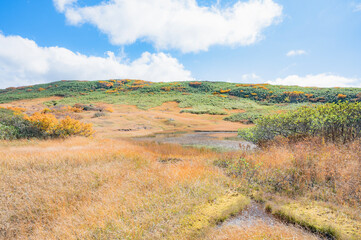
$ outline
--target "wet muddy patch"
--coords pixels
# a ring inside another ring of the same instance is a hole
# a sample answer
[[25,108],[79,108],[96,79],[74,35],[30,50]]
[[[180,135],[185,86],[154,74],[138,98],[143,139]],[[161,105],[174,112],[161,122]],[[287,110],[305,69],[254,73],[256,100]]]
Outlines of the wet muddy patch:
[[206,238],[209,239],[216,240],[235,239],[279,239],[306,240],[321,240],[321,238],[295,225],[284,223],[265,211],[262,205],[252,202],[241,214],[233,218],[232,218],[221,224]]

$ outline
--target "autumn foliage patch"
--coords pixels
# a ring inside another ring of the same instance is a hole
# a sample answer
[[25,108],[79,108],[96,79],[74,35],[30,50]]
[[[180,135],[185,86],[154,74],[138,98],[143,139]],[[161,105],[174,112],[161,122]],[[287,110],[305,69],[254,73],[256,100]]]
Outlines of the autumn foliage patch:
[[72,136],[82,136],[89,137],[93,135],[94,131],[91,124],[83,123],[68,116],[64,119],[57,119],[50,111],[50,109],[46,109],[41,112],[37,112],[29,116],[23,113],[18,109],[0,109],[0,139],[10,139],[33,138],[64,138]]
[[94,132],[91,124],[87,124],[71,118],[68,115],[65,119],[59,120],[52,114],[48,113],[35,113],[31,116],[24,115],[24,119],[30,122],[34,126],[41,131],[47,136],[52,137],[63,137],[61,138],[72,136],[83,136],[87,137],[91,136]]

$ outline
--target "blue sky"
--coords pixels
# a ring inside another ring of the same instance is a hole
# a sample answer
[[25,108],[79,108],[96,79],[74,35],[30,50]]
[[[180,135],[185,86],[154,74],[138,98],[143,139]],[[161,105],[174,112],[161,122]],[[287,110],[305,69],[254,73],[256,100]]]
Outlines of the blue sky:
[[[23,85],[69,79],[141,78],[156,81],[187,80],[191,79],[217,81],[246,82],[267,82],[281,84],[325,86],[352,86],[361,87],[361,1],[347,0],[261,0],[247,1],[225,0],[213,1],[197,0],[154,0],[154,8],[146,6],[142,9],[143,0],[116,0],[110,1],[88,0],[14,0],[0,2],[0,87]],[[184,14],[173,20],[173,4],[182,4]],[[230,17],[224,13],[226,9],[236,9],[241,11],[238,17],[234,14]],[[139,15],[133,18],[125,15],[133,8],[137,10],[139,6]],[[254,11],[248,15],[243,12],[247,6],[238,4],[249,4]],[[234,20],[227,24],[220,16],[226,16]],[[114,5],[106,10],[98,8]],[[169,10],[169,14],[161,15]],[[202,31],[205,27],[209,32]],[[215,12],[219,14],[208,15]]]

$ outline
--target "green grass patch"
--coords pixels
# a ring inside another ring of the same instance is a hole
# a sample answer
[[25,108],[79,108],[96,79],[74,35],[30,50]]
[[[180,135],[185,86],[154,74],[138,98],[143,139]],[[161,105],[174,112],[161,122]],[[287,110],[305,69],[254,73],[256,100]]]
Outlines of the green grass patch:
[[179,112],[181,113],[186,113],[197,114],[201,114],[218,115],[227,115],[227,112],[223,111],[225,110],[209,109],[184,109]]
[[317,202],[311,202],[303,203],[292,201],[294,202],[282,203],[278,202],[278,204],[268,203],[266,209],[276,216],[291,223],[297,224],[319,234],[324,236],[342,240],[352,240],[361,239],[361,219],[354,216],[340,209],[336,209]]
[[224,221],[230,217],[235,215],[241,212],[250,202],[249,198],[246,197],[238,193],[231,193],[224,196],[215,199],[202,205],[198,206],[187,216],[181,221],[183,227],[182,229],[188,234],[186,235],[195,236],[216,225],[216,224]]

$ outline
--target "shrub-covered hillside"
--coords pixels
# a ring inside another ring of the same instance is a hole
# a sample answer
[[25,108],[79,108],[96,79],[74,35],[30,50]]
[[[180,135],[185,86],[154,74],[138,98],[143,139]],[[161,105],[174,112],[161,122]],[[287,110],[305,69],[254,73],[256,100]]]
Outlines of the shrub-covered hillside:
[[277,86],[265,84],[241,84],[221,82],[181,82],[155,83],[138,80],[132,80],[125,79],[121,80],[95,81],[63,81],[47,84],[19,87],[11,87],[6,89],[0,90],[0,103],[10,102],[15,100],[54,96],[71,97],[85,96],[98,98],[108,95],[121,95],[131,92],[135,94],[147,94],[152,95],[156,94],[174,93],[186,95],[197,93],[206,93],[220,98],[237,97],[273,103],[294,103],[309,102],[313,103],[320,102],[357,101],[361,101],[361,89],[353,88],[321,88],[309,87],[287,86]]

